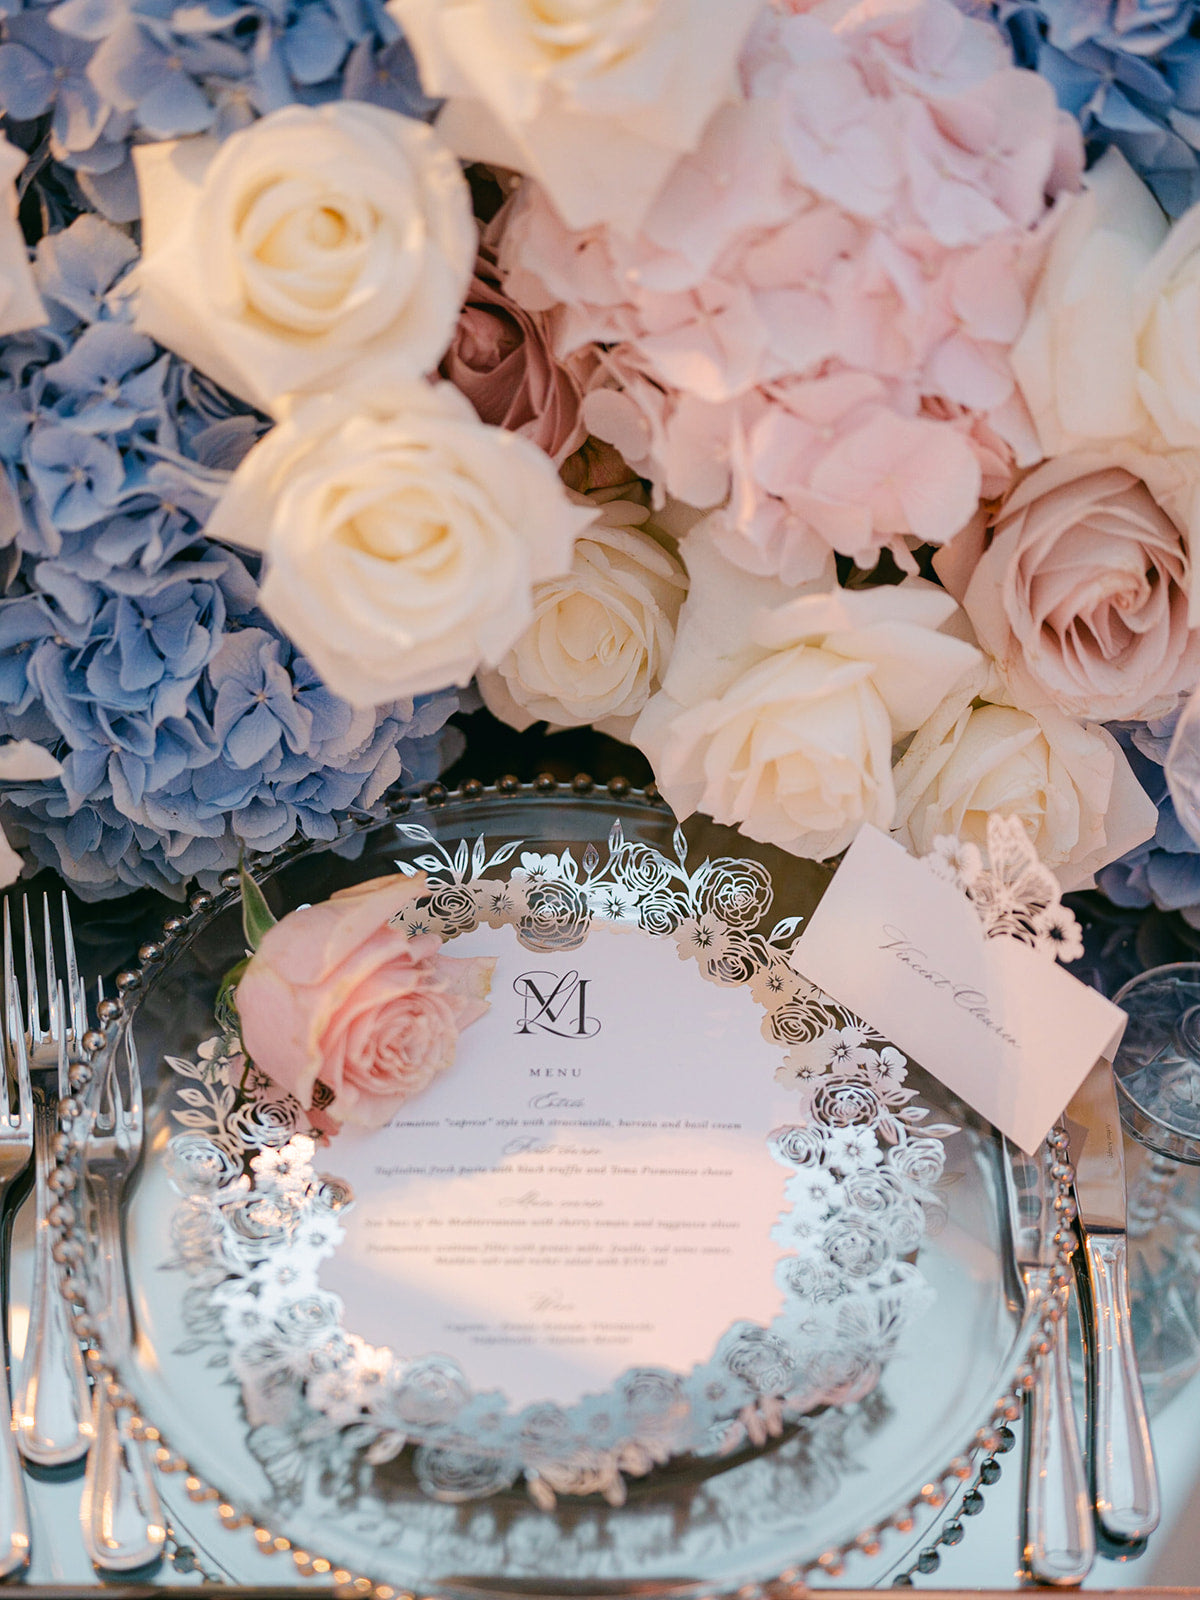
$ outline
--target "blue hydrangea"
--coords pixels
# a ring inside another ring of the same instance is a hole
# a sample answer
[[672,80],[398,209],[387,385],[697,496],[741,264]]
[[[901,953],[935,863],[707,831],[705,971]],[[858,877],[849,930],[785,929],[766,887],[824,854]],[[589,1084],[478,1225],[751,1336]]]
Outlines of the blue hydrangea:
[[[332,695],[290,644],[261,625],[229,631],[190,686],[177,674],[148,687],[139,699],[114,679],[87,709],[69,697],[97,657],[43,631],[27,654],[37,662],[28,673],[41,697],[33,706],[56,723],[62,779],[7,786],[2,800],[6,831],[75,885],[84,898],[98,898],[144,884],[176,893],[194,875],[204,880],[236,864],[242,849],[271,850],[299,834],[312,839],[333,839],[347,815],[370,813],[388,787],[430,781],[440,769],[442,726],[459,703],[453,691],[362,712]],[[21,682],[8,650],[0,675],[0,729],[18,728],[21,719],[5,715],[14,687],[20,704]]]
[[1113,725],[1112,730],[1125,750],[1136,777],[1159,809],[1158,825],[1152,838],[1096,874],[1099,887],[1116,905],[1133,908],[1155,906],[1162,910],[1179,911],[1190,925],[1200,928],[1200,848],[1177,819],[1167,786],[1164,764],[1174,725],[1174,716],[1151,725]]
[[1119,148],[1171,216],[1178,216],[1200,197],[1200,32],[1193,0],[999,0],[993,11],[1011,33],[1018,63],[1036,70],[1052,84],[1061,105],[1079,120],[1091,160],[1112,144]]
[[230,472],[268,424],[131,326],[122,281],[135,254],[124,234],[97,218],[84,216],[37,247],[34,270],[50,316],[47,327],[0,341],[0,561],[6,582],[0,604],[0,735],[31,738],[53,749],[63,769],[55,780],[6,786],[1,800],[5,823],[35,856],[94,898],[143,884],[176,892],[190,877],[213,875],[235,864],[243,847],[271,850],[294,836],[332,840],[347,815],[370,811],[390,785],[430,780],[438,772],[443,724],[459,703],[454,692],[362,711],[339,699],[257,609],[256,572],[235,553],[206,539],[205,521]]
[[49,313],[48,326],[0,341],[0,461],[18,517],[0,525],[0,542],[9,534],[24,555],[41,558],[38,583],[53,585],[56,567],[69,577],[81,562],[97,577],[96,562],[124,565],[139,537],[133,525],[150,521],[141,538],[176,554],[198,536],[227,471],[266,429],[267,421],[227,396],[131,326],[131,302],[121,287],[137,251],[120,229],[88,215],[39,243],[34,260],[35,278]]
[[380,0],[61,0],[57,5],[15,5],[0,26],[0,112],[16,130],[34,158],[30,175],[35,186],[65,187],[55,212],[64,221],[76,189],[75,210],[90,206],[118,223],[137,219],[137,186],[129,151],[135,139],[168,139],[203,133],[222,139],[262,115],[291,103],[315,104],[339,98],[366,100],[415,117],[429,117],[435,106],[423,93],[412,52]]

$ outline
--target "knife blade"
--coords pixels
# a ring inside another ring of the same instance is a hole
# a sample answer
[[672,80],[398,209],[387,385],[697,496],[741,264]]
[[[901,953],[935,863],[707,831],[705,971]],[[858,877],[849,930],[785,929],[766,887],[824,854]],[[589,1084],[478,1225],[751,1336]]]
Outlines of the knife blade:
[[1036,1373],[1036,1382],[1026,1401],[1022,1546],[1025,1569],[1036,1583],[1075,1587],[1089,1574],[1095,1559],[1095,1539],[1088,1482],[1077,1430],[1071,1389],[1066,1316],[1069,1285],[1054,1286],[1058,1259],[1053,1237],[1058,1225],[1053,1208],[1054,1185],[1048,1170],[1056,1158],[1044,1144],[1034,1157],[1026,1157],[1006,1139],[1002,1141],[1002,1161],[1014,1264],[1023,1287],[1026,1327],[1040,1322],[1055,1302],[1060,1308],[1051,1344]]
[[1089,1421],[1096,1516],[1105,1534],[1121,1543],[1147,1538],[1159,1523],[1160,1505],[1157,1475],[1132,1333],[1128,1292],[1126,1241],[1126,1195],[1121,1124],[1111,1063],[1101,1057],[1070,1102],[1066,1119],[1092,1307],[1089,1370]]

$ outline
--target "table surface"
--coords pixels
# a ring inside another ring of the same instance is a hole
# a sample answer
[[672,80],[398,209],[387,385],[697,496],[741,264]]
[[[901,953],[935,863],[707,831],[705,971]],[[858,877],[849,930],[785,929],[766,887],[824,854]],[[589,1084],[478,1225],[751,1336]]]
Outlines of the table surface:
[[[1163,1489],[1163,1522],[1146,1550],[1134,1559],[1099,1559],[1087,1588],[1130,1591],[1145,1587],[1200,1585],[1200,1371],[1151,1418]],[[539,730],[517,736],[482,712],[460,719],[467,749],[445,777],[448,787],[472,777],[489,783],[507,772],[527,781],[545,771],[567,782],[583,770],[602,783],[618,775],[639,786],[650,780],[649,768],[638,752],[585,730],[549,737]],[[299,1578],[287,1557],[263,1555],[248,1528],[234,1533],[221,1526],[213,1504],[190,1504],[178,1478],[161,1477],[169,1523],[168,1555],[154,1573],[133,1575],[159,1586],[186,1587],[231,1583],[231,1567],[246,1581],[296,1594],[319,1589],[322,1580]],[[1200,935],[1175,915],[1119,911],[1092,895],[1072,898],[1085,926],[1087,953],[1075,972],[1110,993],[1135,972],[1170,960],[1200,960]],[[967,1536],[958,1547],[941,1549],[938,1573],[915,1580],[922,1589],[1006,1590],[1018,1586],[1020,1440],[1006,1459],[1000,1482],[987,1490],[984,1513],[969,1522]],[[28,1582],[73,1592],[95,1580],[83,1549],[78,1517],[81,1475],[30,1480],[33,1558]],[[81,963],[86,973],[110,975],[129,961],[138,944],[155,935],[175,907],[163,897],[145,890],[123,900],[72,908]],[[15,1222],[10,1280],[10,1335],[14,1365],[24,1347],[30,1274],[32,1205],[25,1205]],[[865,1559],[849,1564],[842,1587],[868,1587],[884,1576]],[[59,890],[52,875],[41,874],[19,890]],[[117,1600],[121,1590],[106,1582],[105,1593]]]

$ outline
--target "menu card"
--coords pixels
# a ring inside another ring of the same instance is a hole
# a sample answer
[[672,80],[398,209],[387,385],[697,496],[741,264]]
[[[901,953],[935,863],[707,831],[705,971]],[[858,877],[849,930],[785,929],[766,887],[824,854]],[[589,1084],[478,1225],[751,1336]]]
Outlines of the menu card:
[[770,1130],[794,1120],[795,1101],[773,1081],[783,1053],[761,1033],[764,1014],[746,988],[715,985],[668,938],[650,939],[633,929],[597,923],[580,948],[540,953],[521,946],[512,927],[479,929],[448,944],[447,954],[497,956],[489,1013],[464,1033],[453,1065],[378,1132],[344,1131],[324,1153],[323,1168],[350,1181],[356,1196],[343,1245],[322,1268],[322,1283],[346,1301],[346,1326],[399,1354],[440,1352],[459,1361],[475,1389],[499,1388],[516,1405],[546,1398],[569,1404],[639,1364],[685,1371],[710,1357],[722,1333],[738,1319],[768,1324],[783,1304],[773,1273],[783,1248],[772,1239],[788,1175],[767,1150]]

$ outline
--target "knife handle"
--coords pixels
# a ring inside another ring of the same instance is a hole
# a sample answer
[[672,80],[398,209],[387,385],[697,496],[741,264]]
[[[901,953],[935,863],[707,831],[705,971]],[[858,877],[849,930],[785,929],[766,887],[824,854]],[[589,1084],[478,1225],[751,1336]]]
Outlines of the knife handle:
[[1037,1382],[1027,1401],[1024,1564],[1034,1581],[1043,1585],[1078,1586],[1089,1573],[1095,1561],[1095,1539],[1088,1482],[1077,1430],[1071,1387],[1067,1311],[1069,1288],[1046,1294],[1043,1304],[1059,1303],[1060,1315],[1054,1326],[1053,1345],[1037,1372]]
[[1093,1310],[1092,1389],[1089,1408],[1092,1434],[1092,1454],[1097,1517],[1104,1532],[1115,1541],[1131,1542],[1147,1538],[1158,1525],[1160,1513],[1159,1489],[1148,1422],[1133,1341],[1128,1292],[1125,1235],[1084,1232]]

